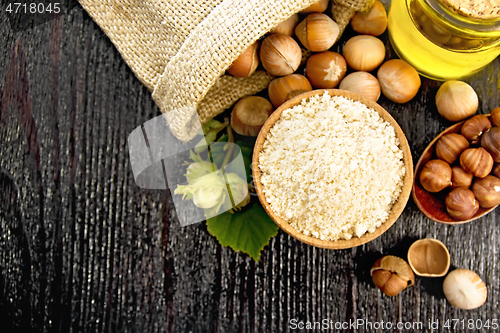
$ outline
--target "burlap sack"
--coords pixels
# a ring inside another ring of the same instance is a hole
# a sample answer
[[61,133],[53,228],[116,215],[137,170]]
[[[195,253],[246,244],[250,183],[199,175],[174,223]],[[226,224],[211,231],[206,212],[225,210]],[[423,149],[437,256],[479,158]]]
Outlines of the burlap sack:
[[[197,111],[202,124],[222,112],[242,97],[254,94],[266,88],[272,77],[264,71],[258,71],[248,78],[238,78],[223,74],[238,56],[249,46],[278,24],[318,0],[113,0],[79,0],[84,8],[109,37],[137,77],[152,93],[153,98],[166,117],[174,134],[183,141],[193,138],[199,127],[198,117],[194,117]],[[367,9],[374,0],[332,0],[332,17],[339,25],[342,32],[355,11]]]

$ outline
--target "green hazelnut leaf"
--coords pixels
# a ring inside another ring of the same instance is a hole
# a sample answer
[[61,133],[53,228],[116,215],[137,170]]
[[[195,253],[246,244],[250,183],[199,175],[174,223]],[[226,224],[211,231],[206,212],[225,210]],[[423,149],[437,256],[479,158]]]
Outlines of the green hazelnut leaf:
[[271,238],[277,235],[278,227],[265,212],[260,203],[254,203],[250,208],[234,214],[227,212],[211,218],[207,219],[207,226],[208,232],[216,238],[222,246],[229,247],[236,251],[240,251],[247,254],[258,262],[262,250],[269,242]]

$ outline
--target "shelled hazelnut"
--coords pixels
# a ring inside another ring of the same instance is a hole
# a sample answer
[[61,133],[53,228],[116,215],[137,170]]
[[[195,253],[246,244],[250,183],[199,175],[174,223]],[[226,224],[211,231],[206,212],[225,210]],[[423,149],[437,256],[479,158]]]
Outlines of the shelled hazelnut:
[[446,196],[445,203],[448,214],[455,220],[461,221],[469,219],[475,215],[479,208],[479,204],[475,197],[474,193],[469,189],[465,187],[460,187],[453,190]]
[[452,172],[451,168],[449,164],[443,161],[438,159],[434,159],[427,162],[424,166],[419,176],[420,182],[425,189],[430,192],[439,192],[447,187],[452,185],[451,179],[452,177]]
[[495,162],[500,162],[500,127],[490,127],[481,137],[481,146],[489,152]]
[[483,115],[475,115],[464,122],[464,123],[461,129],[461,134],[468,140],[473,144],[479,143],[479,139],[483,133],[493,126],[487,116]]
[[484,148],[480,147],[478,148],[470,148],[465,150],[460,156],[460,164],[463,169],[467,172],[479,178],[483,178],[487,176],[491,171],[493,167],[494,162],[492,157]]
[[438,158],[450,164],[454,163],[463,151],[469,148],[469,143],[465,136],[457,133],[451,133],[441,137],[438,141],[436,145],[436,154]]
[[489,175],[481,179],[477,179],[472,186],[472,190],[481,207],[486,208],[490,208],[500,204],[500,179],[492,175]]

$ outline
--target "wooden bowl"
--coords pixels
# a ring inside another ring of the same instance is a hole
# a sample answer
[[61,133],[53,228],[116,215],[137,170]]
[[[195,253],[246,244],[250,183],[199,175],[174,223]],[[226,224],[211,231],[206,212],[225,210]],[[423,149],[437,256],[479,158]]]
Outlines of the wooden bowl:
[[414,201],[421,212],[430,219],[437,222],[447,224],[461,224],[470,222],[483,216],[495,209],[497,206],[487,209],[480,207],[479,209],[473,217],[467,220],[459,221],[452,219],[447,212],[444,201],[448,191],[444,190],[440,192],[436,193],[427,192],[420,183],[418,176],[422,168],[429,160],[437,158],[435,150],[437,141],[444,135],[452,133],[460,133],[465,120],[449,127],[436,136],[425,149],[418,161],[415,167],[414,176],[415,174],[414,184],[412,190],[412,196]]
[[[252,159],[252,173],[257,195],[262,205],[267,213],[276,224],[284,231],[291,236],[307,244],[322,248],[333,249],[343,249],[355,247],[368,242],[378,237],[392,226],[402,212],[409,198],[412,186],[413,178],[413,164],[409,146],[405,136],[403,132],[397,123],[388,112],[376,103],[354,93],[336,89],[329,89],[327,90],[315,90],[304,93],[289,100],[280,106],[269,118],[263,126],[257,138]],[[405,172],[403,188],[398,200],[394,205],[386,222],[376,229],[374,233],[367,233],[360,237],[354,237],[348,240],[327,241],[303,234],[295,229],[287,222],[275,214],[271,209],[265,198],[261,182],[261,173],[258,161],[260,153],[267,135],[270,129],[279,118],[283,110],[287,109],[300,104],[303,99],[307,99],[313,96],[323,94],[326,92],[332,96],[343,96],[362,103],[379,113],[382,118],[394,127],[396,135],[400,141],[400,146],[403,152],[403,160],[405,167]]]

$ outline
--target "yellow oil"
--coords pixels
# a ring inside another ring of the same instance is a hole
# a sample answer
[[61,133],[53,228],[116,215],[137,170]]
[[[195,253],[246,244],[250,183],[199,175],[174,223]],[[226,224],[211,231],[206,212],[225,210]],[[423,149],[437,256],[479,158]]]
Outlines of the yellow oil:
[[[481,69],[493,60],[500,54],[498,36],[484,38],[478,34],[477,38],[469,31],[460,31],[460,28],[438,23],[439,27],[430,22],[436,23],[436,18],[431,17],[429,13],[425,16],[423,22],[419,22],[415,12],[421,10],[421,7],[410,7],[411,1],[415,2],[420,0],[393,0],[389,11],[388,22],[389,37],[392,45],[399,57],[413,65],[421,75],[434,79],[441,80],[459,79],[469,75]],[[449,44],[455,40],[467,40],[468,46]],[[433,40],[430,40],[429,35],[426,31],[430,26],[434,26]],[[478,42],[471,47],[471,42]]]

